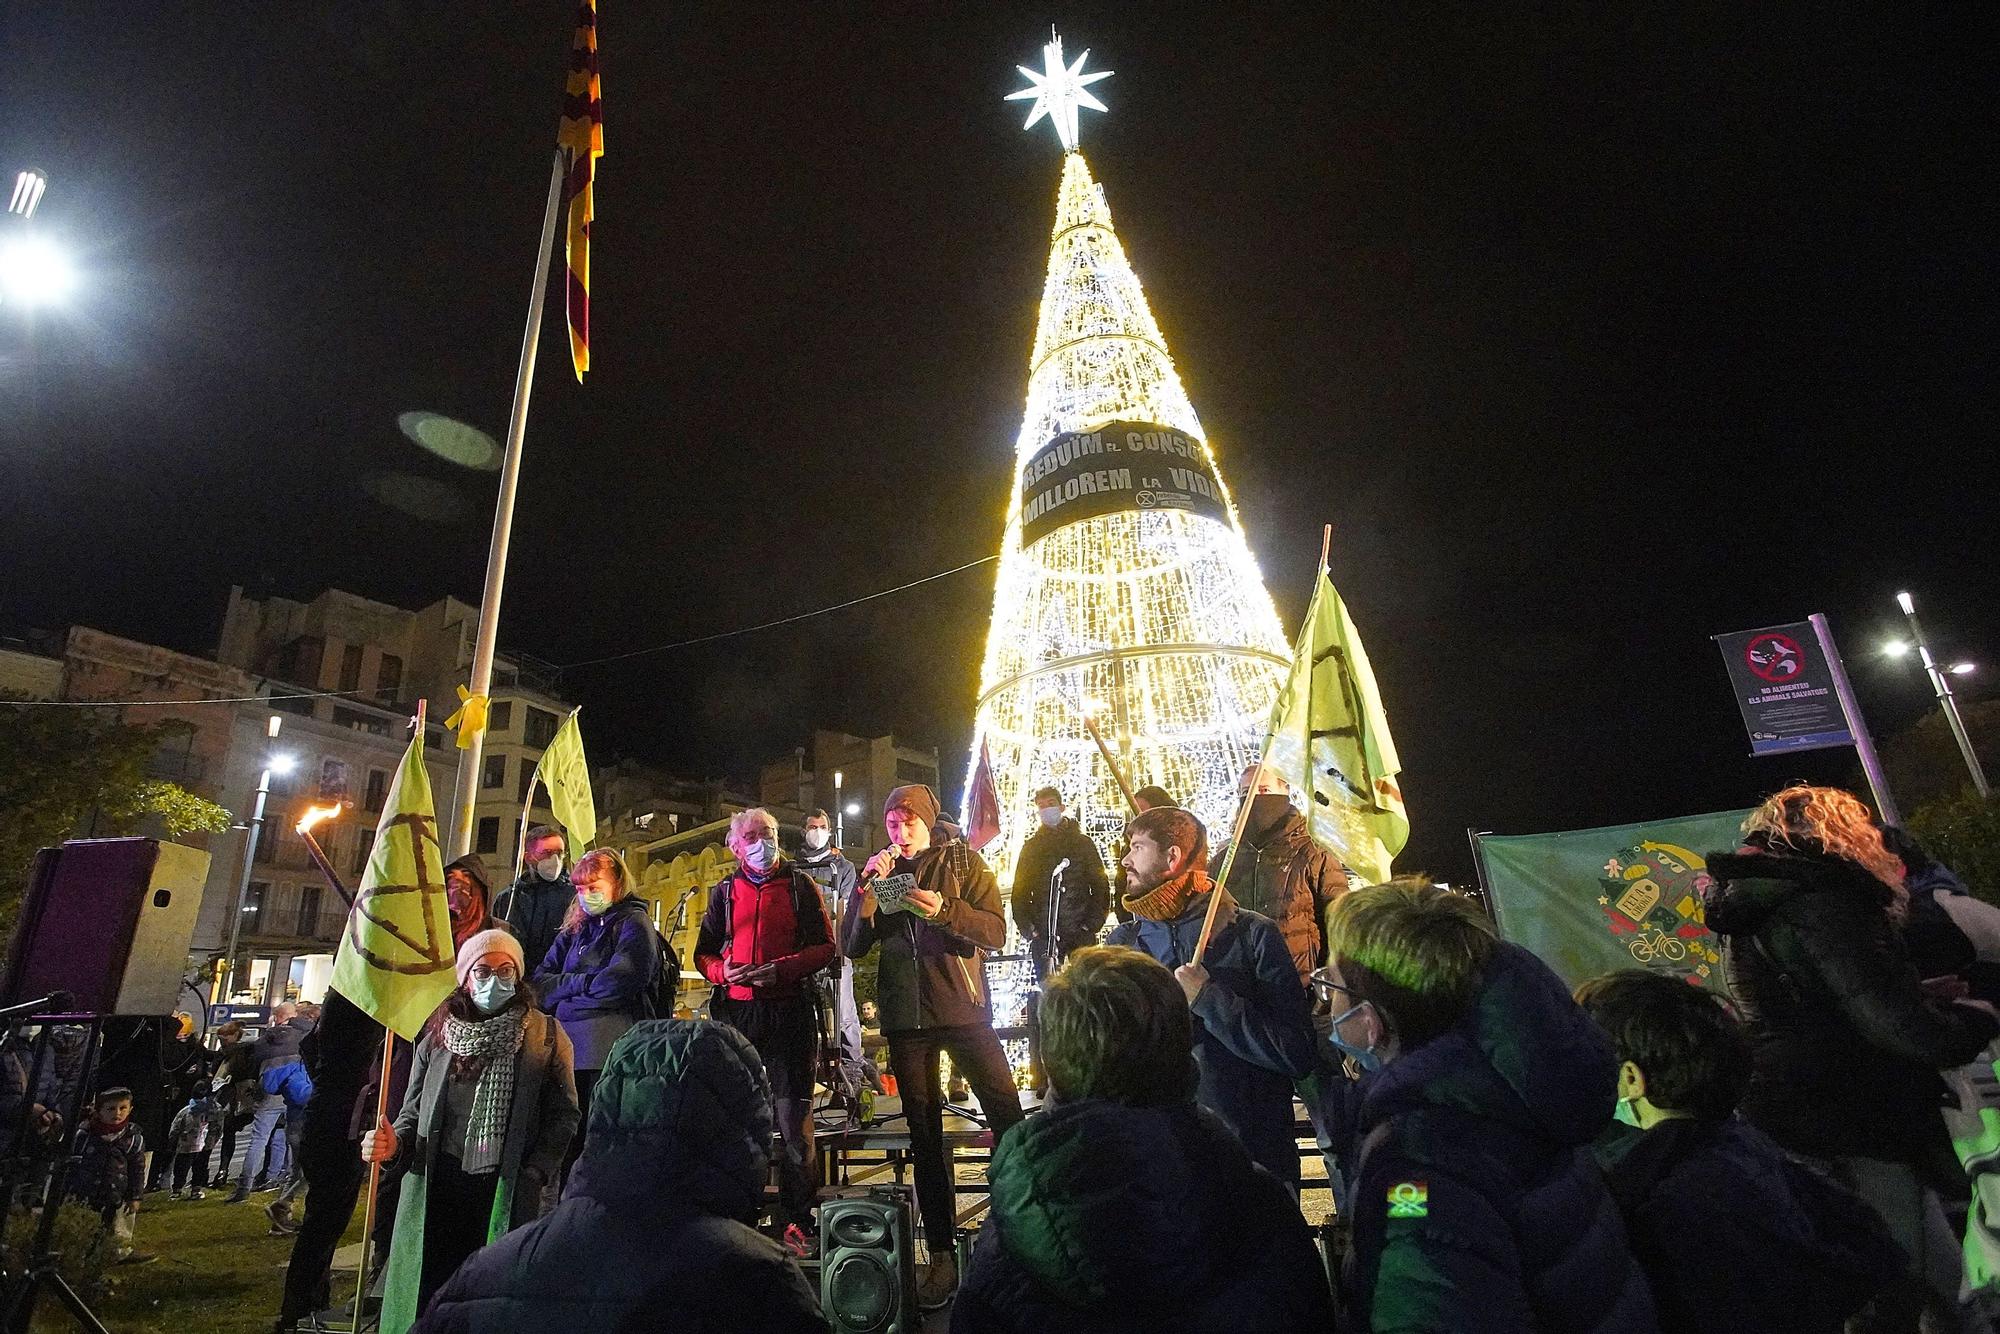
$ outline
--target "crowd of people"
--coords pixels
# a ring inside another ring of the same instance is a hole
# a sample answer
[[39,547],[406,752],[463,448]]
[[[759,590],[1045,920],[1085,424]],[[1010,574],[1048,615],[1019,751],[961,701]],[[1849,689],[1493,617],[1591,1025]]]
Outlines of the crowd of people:
[[[709,894],[692,962],[711,987],[707,1019],[671,1018],[678,966],[616,852],[591,851],[569,866],[560,830],[531,830],[524,872],[495,902],[476,856],[448,868],[457,986],[415,1043],[384,1071],[380,1027],[334,992],[320,1014],[283,1006],[254,1042],[231,1042],[164,1128],[153,1167],[128,1088],[104,1083],[73,1138],[71,1189],[126,1251],[149,1170],[200,1196],[213,1146],[248,1133],[235,1200],[272,1177],[271,1228],[296,1233],[280,1329],[329,1305],[328,1269],[370,1161],[387,1168],[378,1236],[382,1330],[826,1329],[802,1268],[819,1250],[814,1087],[872,1083],[854,1004],[854,963],[874,955],[879,1023],[905,1118],[925,1260],[915,1296],[965,1334],[1026,1330],[1867,1331],[1986,1329],[1987,1233],[1947,1123],[1952,1072],[2000,1053],[2000,916],[1850,794],[1811,786],[1777,792],[1749,817],[1742,846],[1709,855],[1704,920],[1720,941],[1727,996],[1638,968],[1566,985],[1544,961],[1500,937],[1476,900],[1414,878],[1360,888],[1311,833],[1280,782],[1255,765],[1242,776],[1242,847],[1213,849],[1202,821],[1154,788],[1124,831],[1114,877],[1050,788],[1008,894],[921,784],[896,788],[882,810],[888,846],[857,868],[830,845],[822,812],[793,856],[768,811],[739,812],[727,832],[736,867]],[[944,1130],[944,1057],[991,1132],[988,1210],[962,1275],[954,1251],[958,1188]],[[1036,973],[1029,1115],[995,1029],[982,959],[1006,943],[1010,914]],[[1296,1101],[1319,1143],[1335,1213],[1317,1232],[1303,1216]],[[52,1103],[14,1077],[6,1120],[53,1141]]]

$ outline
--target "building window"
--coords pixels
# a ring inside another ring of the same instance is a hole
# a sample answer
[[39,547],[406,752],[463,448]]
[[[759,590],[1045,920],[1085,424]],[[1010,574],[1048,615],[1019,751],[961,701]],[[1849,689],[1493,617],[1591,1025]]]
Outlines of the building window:
[[255,932],[261,919],[263,909],[269,897],[270,883],[263,881],[252,881],[242,907],[243,928]]
[[553,738],[560,722],[555,714],[529,706],[525,708],[524,740],[527,745],[538,750],[545,748]]
[[512,701],[495,701],[489,708],[489,733],[502,733],[510,730],[512,719]]
[[384,701],[392,701],[396,699],[402,683],[403,664],[399,655],[383,653],[377,675],[377,696]]
[[335,705],[332,709],[331,720],[335,726],[369,734],[386,737],[391,735],[390,723],[382,719],[356,710]]
[[318,931],[323,886],[316,884],[305,884],[300,887],[297,922],[297,935],[316,938]]
[[482,789],[500,789],[505,787],[506,781],[507,759],[506,755],[487,755],[483,760]]
[[516,800],[526,803],[535,780],[536,766],[529,763],[524,757],[520,765],[518,789],[516,796]]
[[500,830],[500,817],[482,817],[478,822],[475,851],[483,855],[497,854]]
[[323,642],[318,636],[302,636],[285,645],[279,654],[275,675],[284,680],[316,687],[320,685],[320,673],[323,656]]
[[344,647],[340,671],[338,689],[342,691],[357,691],[359,687],[363,649],[360,644],[349,644]]
[[367,777],[364,800],[364,809],[374,814],[382,811],[386,802],[387,772],[370,768]]
[[375,834],[373,830],[364,828],[357,831],[354,853],[351,863],[351,874],[359,876],[365,872],[372,850]]
[[255,849],[254,861],[259,864],[271,864],[275,861],[277,846],[277,820],[268,815],[264,827],[260,830]]
[[348,795],[348,765],[343,761],[327,757],[321,763],[319,780],[318,795],[321,801],[344,801]]

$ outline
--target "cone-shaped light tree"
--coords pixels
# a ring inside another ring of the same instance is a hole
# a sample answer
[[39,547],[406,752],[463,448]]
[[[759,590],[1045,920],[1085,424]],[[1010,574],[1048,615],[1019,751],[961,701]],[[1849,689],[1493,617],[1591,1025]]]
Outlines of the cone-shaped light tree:
[[1088,52],[1067,66],[1057,37],[1045,49],[1045,71],[1022,70],[1034,85],[1013,96],[1036,99],[1028,124],[1047,116],[1064,146],[1061,184],[1017,455],[1017,479],[1003,542],[971,755],[988,746],[1001,818],[1001,841],[988,851],[1004,883],[1032,819],[1032,792],[1053,784],[1090,835],[1107,851],[1130,815],[1123,794],[1085,726],[1091,716],[1133,788],[1156,783],[1205,820],[1219,843],[1234,812],[1236,776],[1256,755],[1291,653],[1203,431],[1116,233],[1103,192],[1077,148],[1077,109],[1104,109],[1087,88],[1109,72],[1082,73]]

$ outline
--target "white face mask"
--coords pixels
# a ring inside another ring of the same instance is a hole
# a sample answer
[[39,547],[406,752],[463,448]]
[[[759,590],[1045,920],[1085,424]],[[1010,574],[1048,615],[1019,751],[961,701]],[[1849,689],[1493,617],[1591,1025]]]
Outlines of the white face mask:
[[830,842],[830,831],[822,828],[809,828],[804,831],[804,840],[807,846],[815,851],[823,849]]
[[767,838],[746,846],[743,853],[745,864],[751,870],[760,872],[768,869],[778,861],[779,851],[776,840]]
[[554,882],[561,876],[563,869],[562,857],[558,854],[551,854],[534,863],[533,869],[539,878],[546,882]]
[[483,1014],[493,1014],[504,1008],[514,997],[517,987],[514,981],[496,976],[482,980],[474,979],[469,982],[468,993],[476,1008]]
[[1064,812],[1061,807],[1051,806],[1038,808],[1038,816],[1042,825],[1047,828],[1053,829],[1064,819]]

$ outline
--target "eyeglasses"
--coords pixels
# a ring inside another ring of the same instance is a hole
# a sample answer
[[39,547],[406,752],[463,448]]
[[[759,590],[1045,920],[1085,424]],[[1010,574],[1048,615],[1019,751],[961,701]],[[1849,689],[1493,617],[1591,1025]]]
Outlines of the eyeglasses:
[[1352,988],[1336,980],[1328,969],[1318,969],[1310,975],[1308,984],[1312,990],[1331,1001],[1335,1000],[1335,994],[1348,998],[1349,1005],[1360,1004],[1363,998]]
[[517,982],[520,976],[519,971],[513,964],[509,963],[495,967],[476,963],[469,971],[470,980],[482,982],[498,979],[504,981]]

